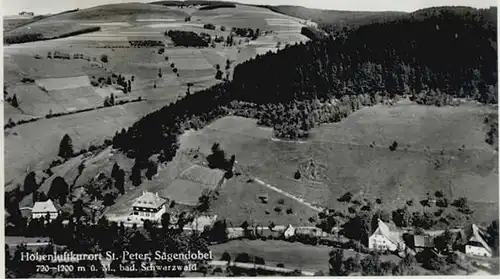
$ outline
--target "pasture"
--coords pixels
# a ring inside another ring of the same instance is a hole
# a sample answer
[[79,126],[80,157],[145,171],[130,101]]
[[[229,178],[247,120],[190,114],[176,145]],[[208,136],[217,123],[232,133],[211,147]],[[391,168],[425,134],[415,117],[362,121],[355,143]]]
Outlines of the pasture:
[[[339,123],[321,126],[313,131],[311,139],[303,142],[287,142],[273,139],[271,130],[255,126],[255,121],[237,117],[227,117],[219,120],[199,131],[190,131],[181,137],[181,149],[199,148],[202,153],[209,154],[211,145],[218,141],[227,154],[236,154],[237,166],[244,170],[243,174],[254,177],[310,202],[326,207],[346,210],[345,206],[336,200],[349,190],[358,200],[366,199],[373,202],[377,198],[383,198],[385,209],[390,210],[403,206],[409,198],[418,201],[424,198],[427,192],[432,193],[441,189],[450,200],[465,195],[477,209],[475,217],[478,222],[490,222],[498,213],[498,168],[496,151],[484,142],[485,131],[481,131],[485,114],[492,110],[484,106],[468,105],[442,108],[413,105],[397,105],[393,107],[378,106],[361,109]],[[312,159],[316,175],[307,175],[302,167]],[[389,147],[395,139],[398,143],[398,149],[390,152]],[[303,172],[300,180],[294,179],[293,174],[299,169]],[[231,218],[233,211],[227,211],[227,218]],[[250,186],[243,185],[244,190]]]
[[[281,263],[285,268],[294,269],[299,269],[303,271],[313,271],[311,272],[323,271],[326,275],[328,266],[329,254],[332,248],[325,246],[313,246],[295,242],[296,243],[274,240],[269,240],[265,241],[257,240],[252,241],[246,240],[235,240],[223,244],[213,245],[209,247],[213,254],[215,259],[219,260],[226,251],[230,256],[233,261],[239,253],[246,253],[252,256],[257,256],[263,258],[267,266],[275,266]],[[344,258],[355,257],[356,252],[349,250],[344,250]],[[361,258],[366,255],[360,254]],[[383,260],[386,260],[384,255]]]
[[72,138],[75,151],[94,145],[99,145],[106,139],[111,139],[115,132],[128,127],[153,110],[168,104],[167,101],[156,101],[151,103],[147,102],[132,103],[103,109],[36,121],[15,127],[5,132],[5,180],[7,185],[18,177],[24,177],[27,171],[44,169],[56,158],[62,137],[67,134]]

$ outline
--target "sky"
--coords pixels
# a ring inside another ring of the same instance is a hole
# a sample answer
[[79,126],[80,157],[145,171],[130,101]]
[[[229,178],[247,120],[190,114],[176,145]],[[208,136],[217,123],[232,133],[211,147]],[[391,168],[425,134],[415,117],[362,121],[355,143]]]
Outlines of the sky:
[[[251,4],[284,5],[294,5],[321,9],[344,10],[379,11],[403,11],[410,12],[419,9],[434,6],[470,6],[480,8],[484,8],[498,5],[498,0],[341,0],[246,0],[237,1],[237,2]],[[3,15],[15,15],[22,11],[30,11],[36,14],[57,13],[66,10],[78,8],[84,8],[106,4],[130,2],[144,2],[142,3],[152,2],[149,0],[2,0],[3,4]]]

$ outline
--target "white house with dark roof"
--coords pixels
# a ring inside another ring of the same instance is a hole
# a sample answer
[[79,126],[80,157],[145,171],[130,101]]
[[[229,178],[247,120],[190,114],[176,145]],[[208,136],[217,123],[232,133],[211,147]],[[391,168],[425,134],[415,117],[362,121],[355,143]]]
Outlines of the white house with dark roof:
[[133,210],[132,214],[142,219],[146,219],[154,221],[160,221],[161,217],[166,211],[165,203],[166,205],[167,200],[159,196],[158,193],[154,193],[143,191],[142,196],[136,199],[132,206],[132,210]]
[[406,249],[406,246],[403,240],[402,233],[403,232],[391,230],[388,225],[379,219],[377,228],[369,238],[369,249],[382,251],[386,250],[391,251],[402,251]]
[[474,223],[466,230],[467,238],[468,236],[467,242],[465,248],[465,252],[467,255],[485,257],[492,257],[492,250],[490,246],[486,242],[483,235],[479,229]]
[[42,202],[35,202],[31,212],[31,218],[34,219],[42,218],[46,218],[47,214],[48,216],[49,214],[50,220],[52,220],[56,219],[59,215],[59,211],[51,200],[49,198],[49,200]]

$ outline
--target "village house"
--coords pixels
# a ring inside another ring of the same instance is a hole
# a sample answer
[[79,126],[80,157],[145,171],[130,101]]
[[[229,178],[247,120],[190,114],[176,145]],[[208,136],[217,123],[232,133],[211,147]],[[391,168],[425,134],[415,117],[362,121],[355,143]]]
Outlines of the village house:
[[403,240],[403,235],[402,231],[391,230],[388,225],[379,219],[377,228],[369,238],[369,249],[373,250],[382,251],[402,251],[406,249],[406,246]]
[[142,196],[136,199],[132,206],[132,215],[137,216],[142,219],[146,220],[157,221],[161,220],[161,216],[166,212],[165,203],[166,205],[167,200],[159,196],[158,197],[158,193],[154,193],[143,191]]
[[288,225],[285,230],[284,229],[283,235],[285,239],[288,239],[294,236],[295,234],[295,229],[292,225]]
[[59,215],[59,211],[56,207],[54,203],[49,198],[49,200],[42,202],[35,202],[35,203],[32,209],[31,214],[32,219],[46,218],[46,216],[49,216],[50,220],[52,220],[56,219]]
[[492,257],[492,250],[485,240],[484,234],[480,230],[475,224],[473,224],[464,229],[465,236],[467,237],[467,242],[465,246],[465,254],[472,256],[487,257],[489,258]]

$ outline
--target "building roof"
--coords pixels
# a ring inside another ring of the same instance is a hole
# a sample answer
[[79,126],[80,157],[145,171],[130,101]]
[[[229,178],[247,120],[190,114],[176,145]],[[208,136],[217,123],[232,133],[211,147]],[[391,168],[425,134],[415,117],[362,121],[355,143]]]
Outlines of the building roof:
[[35,203],[32,209],[32,214],[35,213],[45,213],[49,212],[53,213],[57,213],[58,211],[55,206],[53,202],[49,199],[49,200],[42,202],[35,202]]
[[224,178],[225,172],[221,170],[217,169],[213,169],[195,164],[190,167],[186,169],[180,174],[179,179],[187,180],[214,187],[217,186],[220,181]]
[[492,253],[492,249],[491,248],[486,242],[484,239],[482,232],[479,229],[475,224],[472,224],[469,231],[468,232],[469,237],[468,241],[478,243],[490,253]]
[[372,235],[381,235],[385,237],[391,242],[396,245],[400,245],[404,244],[403,238],[402,237],[402,233],[397,231],[391,231],[391,230],[388,225],[381,220],[379,218],[378,222],[378,226],[377,228]]
[[143,195],[136,199],[137,200],[133,203],[133,207],[141,207],[157,209],[158,208],[167,202],[167,200],[161,197],[159,197],[157,193],[153,193],[145,191],[143,191]]

